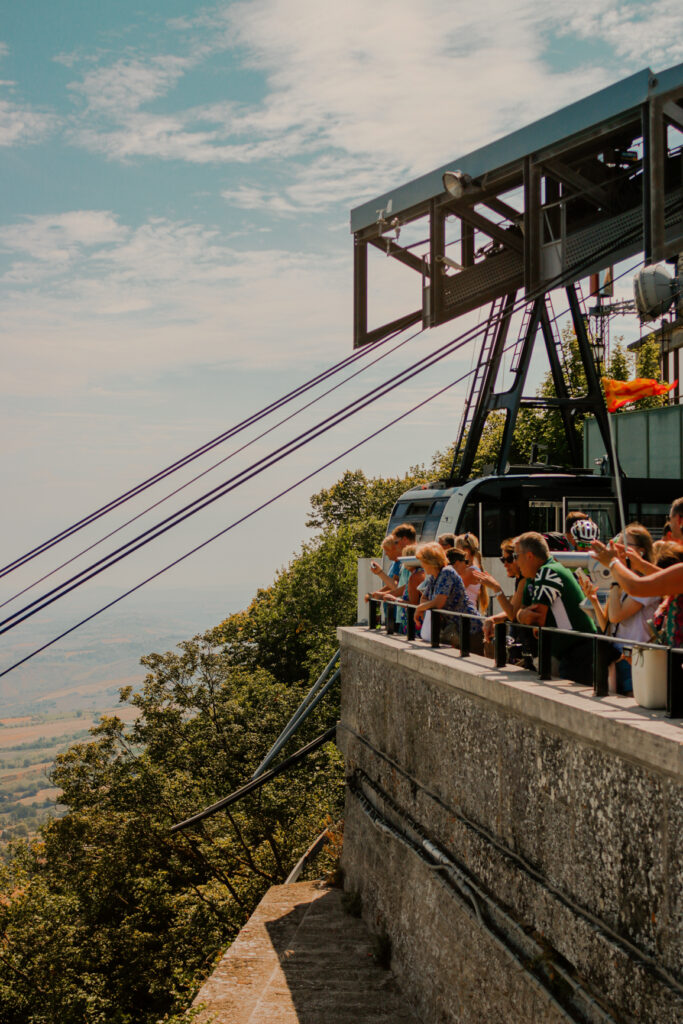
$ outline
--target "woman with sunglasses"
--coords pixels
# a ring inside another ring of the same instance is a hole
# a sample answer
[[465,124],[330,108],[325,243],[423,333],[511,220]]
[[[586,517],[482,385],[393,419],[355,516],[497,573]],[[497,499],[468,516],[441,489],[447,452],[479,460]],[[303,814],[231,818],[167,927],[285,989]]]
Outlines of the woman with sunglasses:
[[522,607],[525,588],[528,582],[523,576],[517,563],[514,546],[514,538],[508,538],[501,543],[501,561],[509,578],[515,581],[515,590],[511,599],[506,596],[498,582],[492,575],[482,570],[473,569],[472,573],[477,580],[491,588],[493,597],[498,598],[502,611],[485,619],[483,624],[484,638],[489,641],[493,635],[495,624],[507,620],[515,622],[517,611]]

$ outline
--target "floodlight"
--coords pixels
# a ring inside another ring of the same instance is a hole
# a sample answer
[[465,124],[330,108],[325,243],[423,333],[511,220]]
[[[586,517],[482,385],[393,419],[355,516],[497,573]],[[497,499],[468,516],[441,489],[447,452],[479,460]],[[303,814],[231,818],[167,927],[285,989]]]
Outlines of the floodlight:
[[644,267],[635,274],[633,281],[635,302],[641,323],[654,320],[661,316],[668,310],[675,300],[678,292],[678,281],[670,272],[667,265],[661,263]]
[[455,270],[460,271],[465,269],[463,265],[457,262],[451,258],[444,255],[438,255],[436,258],[436,262],[440,263]]
[[444,189],[454,198],[458,199],[462,197],[465,192],[472,183],[471,177],[467,174],[458,170],[453,171],[447,171],[443,174],[442,178]]

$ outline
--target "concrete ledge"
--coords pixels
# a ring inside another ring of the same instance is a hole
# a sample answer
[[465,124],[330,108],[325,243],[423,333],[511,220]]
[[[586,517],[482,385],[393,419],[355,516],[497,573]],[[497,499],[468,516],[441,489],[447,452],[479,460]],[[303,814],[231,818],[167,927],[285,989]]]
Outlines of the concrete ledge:
[[270,889],[195,998],[192,1006],[204,1008],[196,1019],[207,1024],[381,1024],[420,1024],[403,997],[391,972],[378,966],[373,959],[373,939],[363,921],[344,912],[341,891],[315,881],[274,886]]
[[352,649],[402,669],[414,672],[434,683],[457,690],[539,723],[644,766],[683,781],[683,721],[668,719],[663,711],[652,711],[641,707],[631,698],[613,697],[595,698],[591,687],[581,687],[566,681],[541,682],[533,673],[514,667],[498,670],[488,660],[475,656],[463,658],[454,650],[443,648],[438,650],[419,640],[411,642],[360,627],[338,628],[338,635],[345,649]]

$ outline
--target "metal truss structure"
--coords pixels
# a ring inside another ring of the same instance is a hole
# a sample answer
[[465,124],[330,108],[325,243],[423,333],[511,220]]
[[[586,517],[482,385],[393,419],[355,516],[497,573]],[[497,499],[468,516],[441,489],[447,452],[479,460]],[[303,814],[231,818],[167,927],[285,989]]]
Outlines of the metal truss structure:
[[[457,444],[458,480],[468,478],[485,418],[495,409],[505,409],[507,422],[497,470],[504,473],[520,405],[538,405],[541,400],[524,398],[523,390],[537,333],[542,332],[557,395],[543,402],[560,409],[575,465],[581,465],[581,449],[572,423],[577,412],[595,414],[607,442],[607,421],[600,383],[575,282],[641,252],[652,263],[683,253],[683,158],[679,133],[683,133],[683,64],[658,74],[647,69],[352,210],[350,227],[354,236],[354,348],[415,324],[433,328],[491,302],[490,321],[482,345]],[[374,247],[420,276],[422,304],[388,323],[368,330],[368,247]],[[565,287],[589,388],[584,398],[569,397],[562,364],[562,351],[548,312],[549,292]],[[502,394],[494,391],[514,304],[522,290],[528,307],[515,360],[513,386]],[[429,248],[422,256],[397,241],[403,226],[424,221]],[[454,172],[459,187],[449,193],[443,184],[446,172]]]

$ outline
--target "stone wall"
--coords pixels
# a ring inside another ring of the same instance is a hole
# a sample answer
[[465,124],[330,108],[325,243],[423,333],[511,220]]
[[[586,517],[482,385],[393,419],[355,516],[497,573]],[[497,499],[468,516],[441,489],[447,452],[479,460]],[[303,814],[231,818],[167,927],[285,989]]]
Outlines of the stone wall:
[[595,699],[590,689],[563,683],[543,683],[520,669],[494,670],[489,662],[358,629],[342,629],[342,715],[337,739],[345,755],[348,779],[343,863],[347,889],[360,892],[368,925],[391,939],[394,972],[424,1022],[499,1022],[610,1021],[669,1024],[683,1021],[683,770],[683,726],[622,698]]

